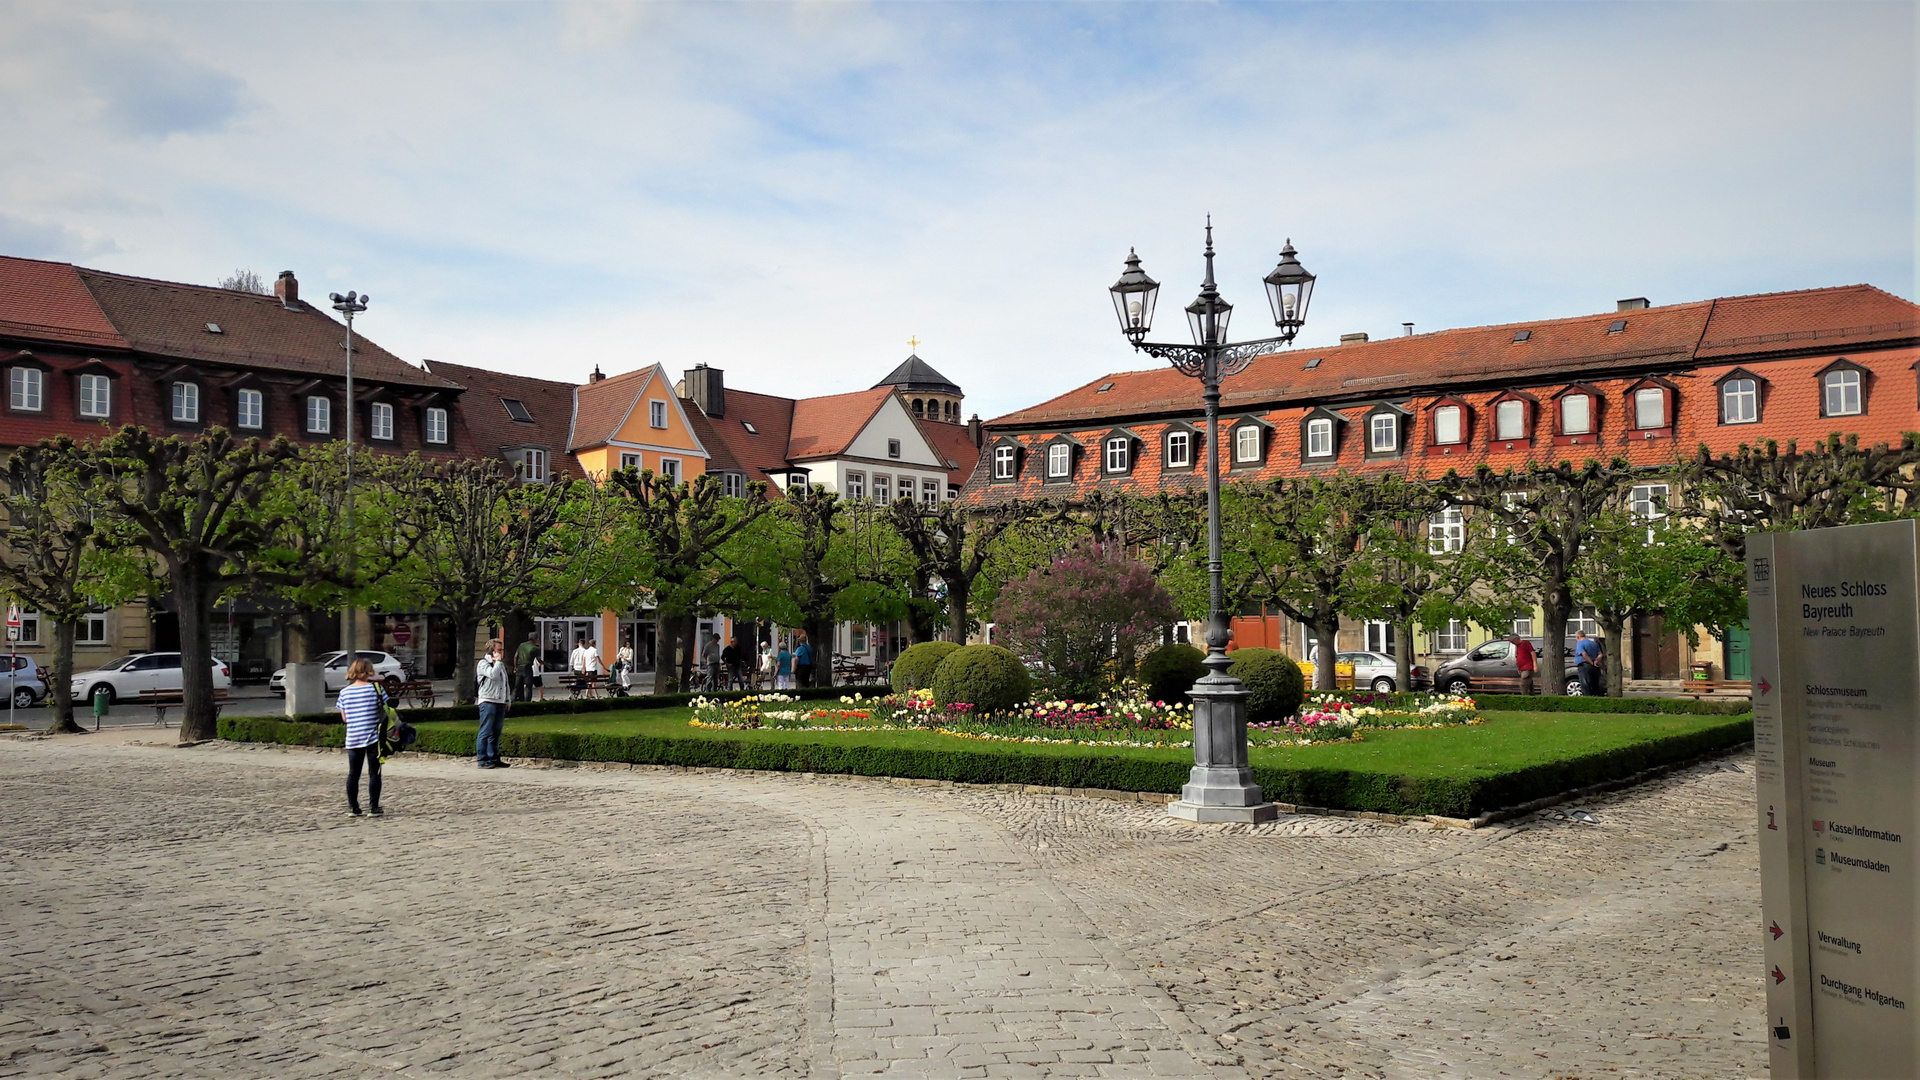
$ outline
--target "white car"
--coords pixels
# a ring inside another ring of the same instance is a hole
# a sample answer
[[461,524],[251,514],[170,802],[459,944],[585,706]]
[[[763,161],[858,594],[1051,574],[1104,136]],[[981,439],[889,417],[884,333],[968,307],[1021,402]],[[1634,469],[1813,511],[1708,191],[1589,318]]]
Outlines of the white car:
[[[1377,692],[1392,692],[1396,689],[1397,667],[1393,656],[1371,651],[1337,653],[1337,662],[1354,664],[1354,677],[1353,684],[1355,689],[1370,689]],[[1426,668],[1416,665],[1409,668],[1411,690],[1423,690],[1432,684]]]
[[[390,693],[396,690],[407,678],[404,665],[390,654],[381,651],[357,650],[355,656],[373,663],[376,679],[383,683]],[[324,691],[329,694],[336,693],[345,687],[347,679],[348,661],[346,651],[335,651],[321,654],[315,662],[323,665]],[[269,689],[274,695],[284,697],[286,692],[286,669],[282,668],[273,672],[269,680]]]
[[[182,658],[180,652],[152,652],[132,655],[114,660],[94,670],[73,675],[70,686],[75,701],[87,700],[97,695],[106,695],[109,705],[119,700],[137,700],[142,691],[155,690],[179,692],[183,689]],[[231,685],[231,671],[225,662],[215,659],[212,663],[214,689],[228,689]]]

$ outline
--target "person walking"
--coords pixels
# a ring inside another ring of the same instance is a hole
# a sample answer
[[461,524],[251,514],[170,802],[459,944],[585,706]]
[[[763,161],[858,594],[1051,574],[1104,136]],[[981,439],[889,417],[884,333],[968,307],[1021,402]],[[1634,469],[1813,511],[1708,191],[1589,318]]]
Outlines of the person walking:
[[1537,651],[1526,638],[1516,635],[1509,638],[1514,647],[1515,662],[1518,673],[1521,693],[1530,696],[1536,694],[1537,664]]
[[753,689],[757,690],[763,688],[770,689],[774,688],[777,670],[777,659],[774,651],[770,645],[761,649],[757,675]]
[[783,642],[776,656],[775,681],[775,688],[782,690],[792,688],[792,677],[793,655]]
[[706,689],[716,691],[723,689],[720,679],[722,653],[717,637],[709,635],[700,650],[701,667],[704,676]]
[[589,651],[586,637],[582,635],[577,639],[576,644],[569,657],[569,672],[576,676],[588,674],[588,663]]
[[545,670],[544,661],[536,654],[532,662],[531,672],[532,676],[532,686],[537,700],[544,701],[544,690],[545,686],[544,679]]
[[617,696],[627,697],[631,691],[634,663],[634,652],[630,644],[623,640],[614,660],[613,673]]
[[479,725],[476,743],[476,765],[480,768],[503,768],[510,767],[499,756],[499,740],[511,695],[508,683],[508,673],[503,642],[496,639],[489,642],[484,655],[477,663]]
[[1579,631],[1575,646],[1576,674],[1584,696],[1598,696],[1601,692],[1602,680],[1599,666],[1603,653],[1602,648],[1597,640],[1588,636],[1586,632]]
[[362,657],[353,661],[348,670],[348,681],[337,697],[336,705],[346,729],[345,745],[348,756],[346,792],[350,814],[356,817],[363,816],[358,794],[360,777],[364,767],[368,777],[368,800],[372,816],[383,816],[381,805],[382,784],[378,742],[383,696],[374,682],[375,675],[372,663]]
[[800,635],[800,643],[793,655],[795,685],[801,687],[813,686],[814,651],[804,631]]
[[534,666],[538,652],[537,632],[528,635],[526,640],[517,647],[515,658],[515,668],[518,674],[518,684],[515,689],[515,699],[524,702],[533,700]]

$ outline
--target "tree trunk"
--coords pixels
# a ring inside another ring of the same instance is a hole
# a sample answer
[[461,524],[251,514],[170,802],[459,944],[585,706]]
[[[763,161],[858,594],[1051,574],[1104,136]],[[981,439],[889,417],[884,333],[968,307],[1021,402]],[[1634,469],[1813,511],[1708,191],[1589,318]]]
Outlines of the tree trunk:
[[1333,613],[1316,620],[1313,625],[1316,634],[1317,650],[1314,666],[1314,690],[1330,692],[1337,689],[1337,640],[1340,623],[1338,613]]
[[807,621],[806,629],[813,654],[813,670],[809,685],[820,687],[832,686],[832,664],[835,624],[831,617],[811,619]]
[[47,731],[51,733],[72,733],[84,731],[75,721],[71,691],[71,679],[73,672],[73,650],[76,622],[61,621],[54,624],[53,651],[48,673],[52,719]]
[[964,645],[967,639],[971,583],[957,580],[947,581],[948,617],[949,623],[947,640]]
[[1621,653],[1617,645],[1624,640],[1628,618],[1625,614],[1615,615],[1602,611],[1597,613],[1604,635],[1603,646],[1605,650],[1604,665],[1604,676],[1606,680],[1606,696],[1615,697],[1624,696],[1623,662]]
[[1566,624],[1573,607],[1570,591],[1564,583],[1556,589],[1551,588],[1542,596],[1545,627],[1543,650],[1537,661],[1540,666],[1539,675],[1542,695],[1564,695],[1566,682]]
[[684,617],[661,614],[657,618],[657,627],[654,662],[655,676],[654,694],[678,693],[683,685],[679,680],[678,654],[681,635],[680,623]]
[[218,577],[210,568],[190,559],[170,568],[179,621],[183,696],[182,719],[179,742],[188,743],[217,738],[218,711],[215,705],[211,637],[213,599],[218,590]]
[[474,643],[482,620],[477,616],[455,614],[453,618],[454,628],[454,638],[452,646],[454,665],[455,700],[457,704],[473,704],[477,699],[477,668]]
[[300,606],[288,620],[287,649],[286,662],[291,663],[308,663],[313,661],[312,628],[323,613],[312,607]]
[[1398,691],[1405,692],[1413,690],[1412,672],[1415,642],[1411,618],[1395,624],[1397,641],[1394,652],[1395,664],[1395,686]]
[[690,614],[681,617],[682,626],[679,641],[680,652],[676,669],[680,678],[680,685],[684,688],[692,685],[695,677],[695,667],[698,661],[698,619]]

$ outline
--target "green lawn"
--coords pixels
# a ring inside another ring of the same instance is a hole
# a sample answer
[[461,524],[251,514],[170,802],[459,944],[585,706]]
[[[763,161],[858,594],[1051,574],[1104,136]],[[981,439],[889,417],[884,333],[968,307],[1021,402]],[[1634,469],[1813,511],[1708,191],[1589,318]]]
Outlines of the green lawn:
[[[1723,716],[1497,712],[1481,725],[1368,732],[1364,741],[1299,747],[1253,747],[1249,758],[1256,767],[1341,769],[1429,778],[1484,777],[1723,726],[1731,719]],[[983,741],[918,731],[724,730],[691,727],[689,708],[672,708],[595,714],[507,717],[504,734],[558,733],[770,743],[799,743],[1050,756],[1111,755],[1145,760],[1192,761],[1191,748],[1150,749]],[[463,723],[427,723],[421,729],[470,733],[475,725]]]

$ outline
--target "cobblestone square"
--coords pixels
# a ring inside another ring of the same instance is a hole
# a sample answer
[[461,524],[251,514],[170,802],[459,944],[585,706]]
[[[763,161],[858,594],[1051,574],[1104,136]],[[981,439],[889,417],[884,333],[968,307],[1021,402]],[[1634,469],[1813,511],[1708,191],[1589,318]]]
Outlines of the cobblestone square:
[[411,754],[389,763],[384,820],[345,816],[339,753],[214,745],[180,749],[85,737],[0,740],[0,1076],[141,1077],[501,1076],[1360,1077],[1753,1077],[1765,1074],[1750,758],[1730,755],[1582,805],[1599,819],[1587,825],[1554,810],[1476,833],[1303,816],[1251,828],[1186,826],[1145,804],[843,778],[582,768],[476,772],[466,763]]

